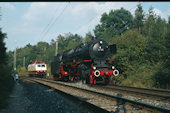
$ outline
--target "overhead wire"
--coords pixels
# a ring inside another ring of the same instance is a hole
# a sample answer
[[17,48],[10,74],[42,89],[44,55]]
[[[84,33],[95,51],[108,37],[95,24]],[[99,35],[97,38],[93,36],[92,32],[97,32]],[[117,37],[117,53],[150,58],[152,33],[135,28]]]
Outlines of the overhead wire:
[[[94,19],[100,15],[102,14],[98,14],[92,18],[88,21],[86,25],[89,26],[89,23],[93,21]],[[108,5],[101,10],[100,12],[105,10],[108,6],[113,5],[111,4],[109,5]],[[81,26],[81,28],[80,26],[78,30],[75,31],[77,31],[82,28],[84,25]],[[136,7],[137,6],[134,7],[128,10],[130,11]],[[142,6],[143,1],[141,4]]]
[[[88,24],[98,16],[100,15],[98,14],[96,15],[88,21],[86,25],[90,25]],[[101,10],[100,12],[107,8],[108,6],[113,5],[111,4],[109,5],[108,5]],[[84,25],[83,25],[78,28],[79,29],[75,31],[77,31],[83,27]]]
[[[54,18],[54,16],[52,17],[50,21],[44,29],[44,31],[43,29],[44,35],[42,37],[42,41],[48,33],[49,31],[54,25],[59,18],[64,12],[70,2],[68,2],[61,12],[55,19],[55,21]],[[89,23],[93,21],[95,18],[99,16],[99,14],[96,15],[88,21],[86,25],[89,26]],[[101,9],[100,12],[105,10],[105,9],[111,5],[112,5],[111,2],[110,4],[106,6],[103,8],[102,7],[102,11]],[[75,31],[75,32],[82,28],[84,25],[83,25],[79,27],[78,30]],[[136,6],[132,8],[128,11],[131,11],[132,9],[136,7]],[[53,21],[54,20],[53,23],[52,24],[52,19]],[[51,22],[51,26],[50,24]],[[142,3],[141,2],[141,4],[142,4]],[[56,8],[56,10],[57,10],[57,9]]]
[[42,40],[43,40],[48,33],[49,31],[54,25],[59,18],[64,12],[70,2],[69,1],[60,13],[54,20],[51,25],[49,24],[46,26],[50,26],[48,28],[42,37],[41,41]]
[[44,33],[49,26],[52,22],[56,16],[55,15],[57,12],[58,7],[57,7],[54,14],[47,25],[46,25],[40,34],[39,38],[38,39],[38,40],[41,39]]
[[[48,24],[46,25],[44,29],[41,33],[42,34],[43,34],[52,22],[54,20],[55,16],[55,14],[54,15],[50,20]],[[55,11],[55,13],[57,12],[58,8],[58,6]]]

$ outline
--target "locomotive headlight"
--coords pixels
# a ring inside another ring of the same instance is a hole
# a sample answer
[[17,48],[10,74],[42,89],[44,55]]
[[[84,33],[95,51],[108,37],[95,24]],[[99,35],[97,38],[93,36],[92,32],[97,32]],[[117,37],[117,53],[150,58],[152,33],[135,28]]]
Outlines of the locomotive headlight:
[[119,75],[119,71],[118,70],[114,70],[113,73],[114,76],[118,76]]
[[101,44],[104,42],[102,41],[98,42]]
[[93,69],[96,70],[96,68],[97,67],[93,66]]
[[100,71],[98,70],[97,69],[94,73],[95,76],[98,77],[100,76]]
[[112,65],[112,69],[115,69],[114,65],[113,67]]

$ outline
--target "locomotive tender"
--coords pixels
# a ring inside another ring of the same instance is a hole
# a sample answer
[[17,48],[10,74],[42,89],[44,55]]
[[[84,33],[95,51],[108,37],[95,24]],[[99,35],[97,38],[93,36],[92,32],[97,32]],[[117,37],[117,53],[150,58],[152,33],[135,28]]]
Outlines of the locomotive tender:
[[37,61],[33,62],[34,63],[28,65],[28,72],[30,77],[34,77],[32,76],[39,77],[45,77],[47,73],[47,68],[46,64],[40,61]]
[[116,54],[116,46],[115,44],[111,45],[107,45],[109,44],[105,41],[101,39],[97,39],[93,38],[90,42],[80,44],[73,49],[68,50],[63,52],[63,53],[58,54],[54,57],[54,61],[51,64],[51,71],[53,75],[54,80],[61,80],[68,81],[81,80],[85,82],[86,83],[95,84],[101,82],[105,84],[109,84],[110,82],[110,77],[114,75],[115,76],[116,76],[120,73],[119,72],[115,67],[113,64],[114,60],[115,59],[108,59],[109,56],[115,54]]

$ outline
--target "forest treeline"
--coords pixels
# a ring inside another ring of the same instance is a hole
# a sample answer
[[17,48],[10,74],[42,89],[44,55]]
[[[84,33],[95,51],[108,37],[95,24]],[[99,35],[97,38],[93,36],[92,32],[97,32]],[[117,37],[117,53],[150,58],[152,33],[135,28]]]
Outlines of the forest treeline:
[[11,75],[11,72],[7,64],[8,61],[6,60],[8,60],[7,57],[5,44],[4,41],[6,37],[7,39],[7,34],[2,32],[2,30],[0,27],[0,91],[1,89],[0,94],[0,108],[2,108],[6,106],[7,104],[6,99],[7,99],[9,94],[11,93],[14,83],[13,79]]
[[[17,66],[17,72],[21,75],[27,75],[27,66],[33,61],[39,60],[44,62],[48,64],[48,73],[50,73],[50,64],[54,58],[56,45],[56,41],[58,41],[58,53],[62,52],[66,50],[74,48],[78,44],[90,41],[93,33],[98,38],[106,40],[110,44],[117,44],[117,54],[110,57],[116,59],[115,64],[121,74],[117,78],[117,85],[122,85],[139,87],[150,88],[170,88],[170,42],[170,16],[168,21],[155,14],[151,6],[147,13],[145,13],[142,8],[141,4],[138,4],[133,16],[127,9],[121,8],[116,10],[112,10],[108,13],[103,13],[100,20],[100,24],[96,25],[93,31],[90,31],[83,37],[77,34],[68,33],[64,35],[59,35],[56,39],[52,39],[50,43],[44,42],[39,42],[35,45],[28,44],[22,48],[17,48],[17,58],[16,62]],[[7,52],[8,58],[8,64],[11,69],[13,69],[13,57],[14,51]],[[25,64],[23,64],[24,56],[25,58]]]

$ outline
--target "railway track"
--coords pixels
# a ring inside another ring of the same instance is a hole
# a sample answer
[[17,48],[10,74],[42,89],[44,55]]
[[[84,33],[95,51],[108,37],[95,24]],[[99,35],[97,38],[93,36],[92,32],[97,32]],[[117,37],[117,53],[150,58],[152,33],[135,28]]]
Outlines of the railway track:
[[139,97],[147,99],[153,99],[153,100],[165,102],[170,104],[170,90],[156,89],[139,88],[132,87],[118,86],[113,85],[109,85],[107,86],[93,86],[93,87],[98,89],[99,90],[104,90],[102,89],[109,91],[114,91],[114,92],[126,94],[131,95],[137,97]]
[[115,96],[106,94],[107,93],[102,93],[100,92],[87,89],[84,89],[76,87],[66,84],[62,82],[54,81],[45,79],[31,78],[26,78],[32,81],[34,81],[55,89],[65,94],[70,96],[70,98],[74,98],[79,100],[80,104],[83,104],[94,110],[95,109],[94,113],[95,112],[116,112],[122,113],[124,112],[129,113],[133,112],[137,113],[141,113],[146,112],[144,113],[157,112],[164,112],[162,113],[170,112],[170,109],[167,109],[150,105],[148,104],[138,102],[127,99],[124,98],[119,95]]

